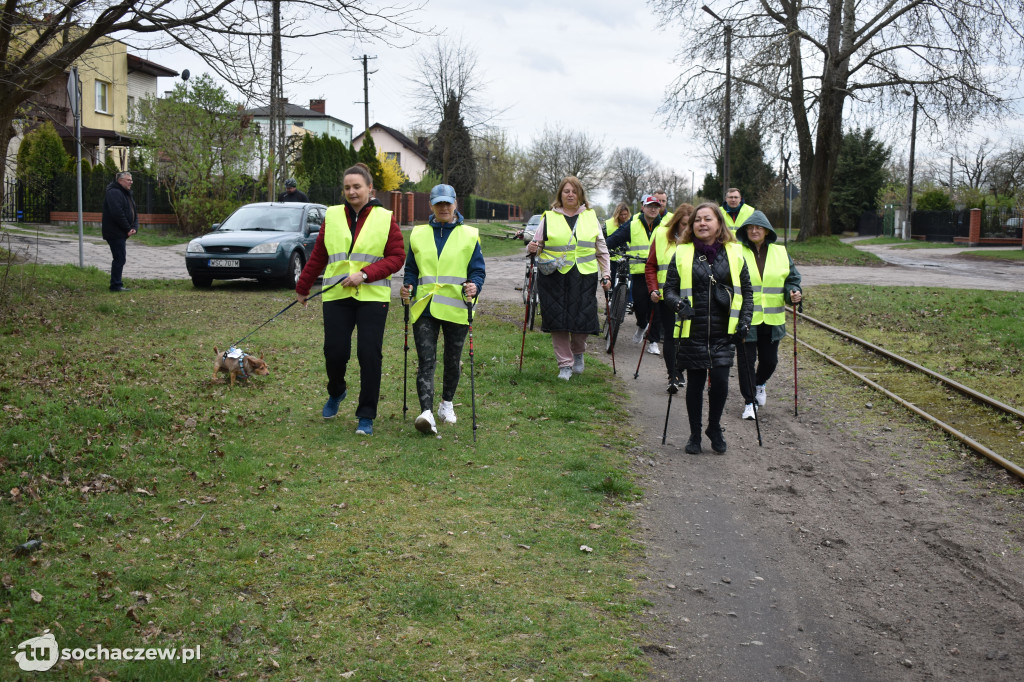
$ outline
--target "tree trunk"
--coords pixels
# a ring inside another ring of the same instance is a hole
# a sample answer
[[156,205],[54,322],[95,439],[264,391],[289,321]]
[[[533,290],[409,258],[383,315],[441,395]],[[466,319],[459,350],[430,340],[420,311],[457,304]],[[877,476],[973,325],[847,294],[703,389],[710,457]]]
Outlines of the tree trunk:
[[[8,157],[9,146],[14,134],[13,124],[14,120],[14,116],[13,112],[2,112],[0,115],[0,148],[3,152],[3,156],[5,165],[3,173],[0,173],[0,176],[6,177],[6,165]],[[4,194],[6,183],[0,181],[0,206],[2,206],[5,198]]]

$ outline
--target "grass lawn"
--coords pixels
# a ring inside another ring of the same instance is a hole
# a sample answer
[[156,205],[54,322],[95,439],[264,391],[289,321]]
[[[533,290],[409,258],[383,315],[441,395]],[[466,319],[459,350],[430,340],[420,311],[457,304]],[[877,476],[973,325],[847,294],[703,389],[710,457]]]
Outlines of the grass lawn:
[[994,250],[982,249],[963,252],[959,255],[975,258],[990,260],[1024,261],[1024,248],[1015,250]]
[[787,250],[797,266],[804,265],[882,265],[883,261],[873,254],[860,251],[851,245],[843,242],[835,235],[825,237],[812,237],[803,242],[789,241]]
[[[130,239],[134,242],[149,246],[167,246],[187,243],[192,237],[182,235],[176,232],[143,227]],[[14,227],[18,233],[22,234],[42,231],[51,234],[65,235],[69,237],[78,237],[78,226],[69,226],[15,223],[5,223],[5,228],[9,225]],[[98,239],[102,238],[101,227],[83,226],[82,235]]]
[[1024,306],[1024,293],[917,287],[889,288],[844,284],[808,287],[804,308],[806,314],[843,329],[1020,409],[1024,408],[1024,323],[1019,312]]
[[856,245],[888,245],[894,248],[909,249],[955,248],[962,248],[962,245],[950,243],[936,242],[929,242],[918,240],[907,240],[890,237],[876,237],[870,239],[858,240]]
[[[46,678],[174,680],[284,676],[288,679],[423,679],[641,679],[647,674],[636,621],[645,604],[633,583],[643,551],[632,539],[630,504],[640,495],[627,467],[635,441],[623,425],[624,401],[605,365],[592,360],[584,374],[567,383],[557,380],[548,336],[529,333],[522,373],[518,371],[518,307],[481,303],[473,328],[477,438],[472,442],[469,344],[456,403],[459,424],[441,428],[441,440],[416,433],[415,350],[409,351],[408,416],[403,418],[403,330],[401,305],[392,305],[385,343],[382,395],[373,438],[354,435],[358,363],[349,364],[350,394],[333,421],[319,417],[325,394],[320,307],[293,307],[243,344],[248,352],[263,355],[273,373],[232,389],[210,378],[215,345],[222,350],[285,307],[292,295],[242,282],[198,292],[187,282],[134,282],[130,295],[109,295],[103,272],[66,267],[19,266],[0,279],[0,424],[0,580],[0,643],[6,652],[48,628],[61,647],[201,647],[201,660],[191,662],[59,661]],[[9,550],[35,538],[42,548],[19,555]],[[20,675],[11,656],[0,667],[4,679]]]

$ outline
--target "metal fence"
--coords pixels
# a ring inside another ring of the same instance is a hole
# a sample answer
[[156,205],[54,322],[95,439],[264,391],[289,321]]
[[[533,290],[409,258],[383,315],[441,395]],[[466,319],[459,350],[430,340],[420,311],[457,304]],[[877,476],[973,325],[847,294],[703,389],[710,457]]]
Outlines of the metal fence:
[[52,192],[46,185],[33,186],[17,179],[5,179],[3,202],[0,216],[4,221],[31,223],[45,223],[49,221],[49,216]]

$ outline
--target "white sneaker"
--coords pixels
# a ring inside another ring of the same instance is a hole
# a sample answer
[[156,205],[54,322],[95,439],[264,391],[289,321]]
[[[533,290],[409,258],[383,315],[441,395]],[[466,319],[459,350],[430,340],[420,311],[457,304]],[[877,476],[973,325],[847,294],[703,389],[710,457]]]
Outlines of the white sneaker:
[[438,416],[443,424],[454,424],[457,422],[453,404],[451,401],[442,401],[439,406],[438,411]]
[[747,403],[742,414],[742,419],[747,420],[755,420],[755,409],[753,403]]
[[573,372],[571,367],[562,367],[559,371],[558,378],[567,381],[571,378]]
[[571,369],[573,374],[582,374],[584,370],[584,354],[580,353],[581,354],[574,354],[574,361]]
[[430,410],[425,410],[415,419],[415,428],[422,433],[427,434],[436,434],[437,432],[434,416]]
[[755,399],[759,407],[763,407],[766,402],[766,394],[765,385],[764,384],[756,386]]
[[652,342],[648,343],[647,352],[654,355],[661,355],[661,351],[659,346],[657,342]]
[[644,335],[646,331],[646,327],[638,327],[632,338],[633,344],[640,344],[643,340]]

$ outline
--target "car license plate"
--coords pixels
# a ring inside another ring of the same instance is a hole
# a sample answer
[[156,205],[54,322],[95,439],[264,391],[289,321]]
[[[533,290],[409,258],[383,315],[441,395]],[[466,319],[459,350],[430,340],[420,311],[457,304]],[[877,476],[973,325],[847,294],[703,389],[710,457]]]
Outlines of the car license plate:
[[235,267],[240,267],[240,260],[236,259],[210,259],[208,262],[208,267],[214,268],[219,267],[224,267],[228,268]]

